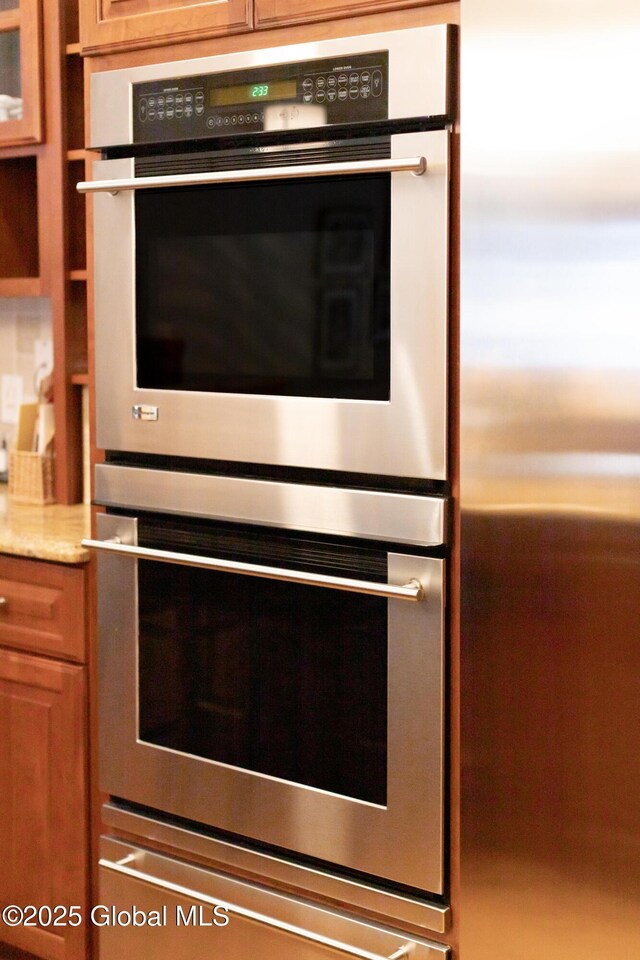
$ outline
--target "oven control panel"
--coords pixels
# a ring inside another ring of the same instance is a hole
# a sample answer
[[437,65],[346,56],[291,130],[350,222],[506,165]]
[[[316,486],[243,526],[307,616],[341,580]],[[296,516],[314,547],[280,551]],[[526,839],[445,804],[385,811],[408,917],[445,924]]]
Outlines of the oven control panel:
[[381,51],[353,56],[251,68],[239,71],[183,77],[133,84],[133,134],[135,143],[172,141],[233,134],[316,127],[336,124],[385,120],[388,116],[388,51]]

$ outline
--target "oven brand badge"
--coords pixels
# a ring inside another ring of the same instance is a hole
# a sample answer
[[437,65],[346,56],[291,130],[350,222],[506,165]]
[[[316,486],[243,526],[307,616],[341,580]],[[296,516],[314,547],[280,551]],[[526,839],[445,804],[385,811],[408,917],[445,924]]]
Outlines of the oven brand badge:
[[132,415],[135,420],[150,421],[158,421],[159,410],[157,406],[145,404],[137,404],[132,406]]

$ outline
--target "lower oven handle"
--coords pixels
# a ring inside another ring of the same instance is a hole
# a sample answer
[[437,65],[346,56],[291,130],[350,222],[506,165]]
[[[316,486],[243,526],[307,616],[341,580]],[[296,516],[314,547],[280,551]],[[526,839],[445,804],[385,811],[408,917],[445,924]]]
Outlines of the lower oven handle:
[[175,564],[278,580],[305,585],[322,587],[371,595],[385,598],[418,601],[424,598],[422,583],[415,579],[404,585],[366,581],[279,568],[237,561],[178,553],[122,543],[118,537],[105,540],[83,539],[82,546],[135,558]]
[[101,858],[98,866],[149,884],[187,898],[223,908],[229,913],[275,928],[280,931],[310,940],[363,960],[401,960],[401,958],[410,957],[416,944],[410,942],[404,944],[392,954],[386,958],[379,954],[344,943],[275,918],[226,901],[211,897],[206,894],[155,876],[118,862],[114,862]]
[[376,173],[408,172],[418,176],[426,173],[427,161],[423,156],[398,159],[380,159],[333,163],[324,163],[258,168],[242,170],[223,171],[143,177],[98,181],[85,181],[77,183],[77,190],[81,193],[107,192],[114,195],[121,191],[135,190],[164,187],[175,187],[255,181],[287,179],[306,177]]

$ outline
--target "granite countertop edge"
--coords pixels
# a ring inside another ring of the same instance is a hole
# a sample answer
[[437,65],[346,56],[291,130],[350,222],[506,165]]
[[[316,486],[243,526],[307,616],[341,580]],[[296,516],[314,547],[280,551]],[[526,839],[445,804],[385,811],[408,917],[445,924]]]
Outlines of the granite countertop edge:
[[8,494],[6,485],[0,484],[0,554],[24,558],[74,565],[87,563],[91,553],[81,545],[82,538],[90,536],[90,506],[86,504],[68,505],[59,504],[45,505],[16,503]]

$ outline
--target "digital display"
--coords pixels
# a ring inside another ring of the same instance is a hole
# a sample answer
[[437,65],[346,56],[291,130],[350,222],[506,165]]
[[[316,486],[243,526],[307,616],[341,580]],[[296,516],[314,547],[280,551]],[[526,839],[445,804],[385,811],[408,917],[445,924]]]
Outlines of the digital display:
[[245,84],[211,89],[209,96],[209,106],[214,107],[241,104],[248,104],[269,101],[295,99],[297,92],[297,83],[295,79],[288,79],[269,82]]

